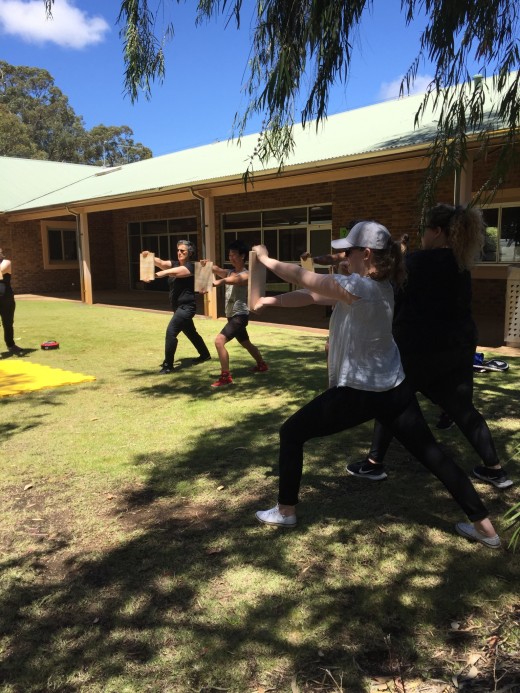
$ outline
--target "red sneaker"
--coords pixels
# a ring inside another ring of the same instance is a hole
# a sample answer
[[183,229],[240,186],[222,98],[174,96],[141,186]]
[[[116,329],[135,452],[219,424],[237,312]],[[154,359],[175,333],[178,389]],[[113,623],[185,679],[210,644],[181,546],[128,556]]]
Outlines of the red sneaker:
[[210,386],[214,388],[221,387],[230,385],[234,384],[231,376],[229,372],[227,373],[222,373],[217,381]]
[[252,368],[252,372],[257,373],[265,372],[269,370],[268,365],[264,362],[262,361]]

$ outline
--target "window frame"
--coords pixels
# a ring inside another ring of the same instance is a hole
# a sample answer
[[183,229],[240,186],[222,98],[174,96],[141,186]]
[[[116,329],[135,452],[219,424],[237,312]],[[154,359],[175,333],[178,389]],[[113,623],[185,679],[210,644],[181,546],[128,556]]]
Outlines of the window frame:
[[[272,256],[279,260],[280,248],[280,233],[287,230],[306,229],[306,249],[309,250],[312,246],[311,241],[313,232],[328,230],[332,240],[332,202],[324,202],[305,205],[293,205],[289,207],[254,210],[246,210],[252,214],[259,213],[260,223],[256,229],[233,227],[227,228],[224,223],[226,218],[232,217],[234,213],[228,211],[221,214],[221,248],[222,266],[226,268],[232,267],[227,258],[226,249],[228,244],[226,240],[232,233],[236,239],[242,233],[260,233],[261,243],[265,243],[265,232],[276,232],[276,251]],[[283,213],[283,209],[306,209],[306,222],[299,222],[293,225],[277,224],[264,224],[264,214],[271,212]],[[311,220],[311,210],[316,210],[320,207],[330,207],[330,222],[322,220]],[[279,280],[274,283],[268,280],[267,291],[271,290],[269,286],[276,286],[278,291],[291,291],[290,285]],[[294,264],[299,264],[299,258],[286,261]],[[236,214],[244,214],[243,210]]]
[[484,214],[486,210],[496,210],[498,218],[496,255],[496,259],[487,261],[480,258],[476,264],[478,267],[489,267],[493,266],[500,267],[506,267],[512,264],[517,265],[520,261],[520,257],[518,260],[504,259],[505,260],[500,259],[500,244],[502,236],[502,227],[503,209],[518,208],[520,212],[520,201],[515,202],[493,203],[481,206]]
[[[59,270],[78,269],[79,265],[79,250],[77,246],[77,235],[76,238],[76,250],[78,257],[76,260],[50,260],[49,237],[49,230],[68,231],[72,230],[76,233],[77,229],[76,222],[72,221],[46,220],[40,222],[43,258],[43,266],[45,270]],[[62,236],[62,247],[63,245],[63,234]]]

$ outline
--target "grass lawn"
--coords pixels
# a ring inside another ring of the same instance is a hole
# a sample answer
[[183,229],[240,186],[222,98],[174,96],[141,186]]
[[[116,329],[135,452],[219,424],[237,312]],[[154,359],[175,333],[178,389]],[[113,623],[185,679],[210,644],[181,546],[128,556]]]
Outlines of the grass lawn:
[[[269,373],[253,375],[251,357],[234,342],[229,347],[236,386],[220,391],[209,387],[219,374],[218,360],[191,367],[192,347],[181,335],[178,352],[179,370],[168,376],[158,376],[168,315],[65,302],[18,301],[15,326],[18,345],[35,349],[26,360],[96,376],[95,382],[0,398],[1,473],[0,560],[0,690],[4,693],[68,692],[275,693],[390,691],[520,691],[520,552],[492,551],[456,536],[452,525],[464,517],[440,484],[396,444],[390,449],[388,481],[377,484],[346,476],[343,465],[365,453],[372,432],[370,424],[332,438],[311,441],[307,446],[298,528],[284,531],[262,526],[254,519],[254,511],[275,503],[277,482],[277,430],[284,419],[325,387],[324,336],[254,323],[249,332],[270,366]],[[511,359],[509,372],[476,375],[476,401],[490,424],[500,454],[514,479],[520,479],[518,390],[520,359]],[[519,485],[504,493],[476,481],[506,544],[511,532],[500,518],[511,504],[520,500]],[[438,432],[438,438],[468,472],[478,459],[456,429]],[[210,347],[223,322],[202,319],[195,323]],[[40,342],[57,338],[60,350],[40,351]],[[436,421],[436,408],[424,405],[427,420]]]

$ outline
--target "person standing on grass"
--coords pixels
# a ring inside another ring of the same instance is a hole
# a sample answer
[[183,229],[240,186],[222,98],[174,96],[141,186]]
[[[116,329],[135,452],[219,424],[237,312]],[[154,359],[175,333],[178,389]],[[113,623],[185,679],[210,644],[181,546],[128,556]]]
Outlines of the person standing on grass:
[[[485,420],[473,403],[474,354],[477,344],[477,329],[471,314],[471,275],[469,270],[481,252],[484,236],[484,224],[480,210],[476,208],[438,204],[428,212],[422,237],[422,250],[406,255],[407,282],[397,296],[393,333],[400,352],[404,370],[411,386],[440,407],[447,421],[454,421],[483,461],[483,465],[473,468],[473,476],[500,489],[511,487],[513,483],[501,466],[491,433]],[[379,481],[387,477],[383,461],[393,436],[392,431],[376,420],[371,448],[365,459],[347,465],[346,471],[353,476]],[[450,426],[437,423],[437,428]]]
[[456,523],[456,531],[463,536],[493,548],[500,547],[500,540],[490,520],[486,509],[468,477],[437,444],[423,417],[413,390],[405,378],[397,346],[392,335],[392,320],[394,300],[394,286],[401,285],[406,275],[399,243],[393,241],[387,229],[379,223],[369,221],[356,224],[345,239],[333,242],[334,249],[345,249],[349,275],[322,275],[270,258],[265,246],[255,246],[258,260],[285,281],[301,286],[318,300],[328,299],[335,305],[330,324],[329,388],[285,421],[280,430],[278,504],[271,509],[258,511],[255,516],[261,523],[291,528],[297,524],[296,509],[303,468],[303,446],[309,440],[347,430],[374,418],[389,428],[397,439],[441,481],[471,521]]
[[[156,257],[154,259],[155,265],[161,270],[154,275],[158,278],[168,277],[170,303],[174,314],[167,327],[165,339],[165,353],[164,360],[160,368],[159,374],[171,374],[174,370],[174,360],[178,342],[178,336],[182,331],[200,355],[194,359],[192,363],[201,363],[211,359],[210,353],[201,336],[197,331],[193,321],[196,311],[194,284],[194,267],[192,259],[195,253],[195,247],[190,241],[180,240],[177,244],[177,260],[166,260]],[[147,256],[149,251],[143,251],[143,257]]]
[[217,287],[223,285],[225,286],[225,314],[227,318],[227,324],[217,336],[215,340],[215,344],[220,361],[221,371],[219,379],[212,384],[213,388],[224,387],[234,384],[229,367],[229,354],[226,348],[226,344],[235,338],[244,349],[252,356],[257,363],[251,370],[256,373],[262,373],[268,371],[268,366],[265,362],[258,348],[250,341],[247,329],[249,319],[248,296],[248,279],[249,275],[246,265],[249,249],[245,243],[237,240],[230,244],[228,250],[228,257],[233,269],[229,270],[213,265],[213,272],[219,277],[212,284]]
[[0,317],[2,322],[4,341],[9,352],[14,355],[21,356],[25,354],[24,350],[16,345],[14,339],[14,318],[16,303],[15,304],[14,293],[11,284],[11,261],[4,256],[2,249],[0,249]]

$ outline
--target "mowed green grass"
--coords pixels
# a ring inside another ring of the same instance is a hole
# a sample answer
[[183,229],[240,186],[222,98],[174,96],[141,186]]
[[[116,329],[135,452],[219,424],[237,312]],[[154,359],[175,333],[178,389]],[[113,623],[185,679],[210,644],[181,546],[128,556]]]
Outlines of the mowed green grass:
[[[257,692],[411,690],[468,679],[465,690],[492,690],[519,684],[519,555],[507,550],[493,552],[457,537],[452,525],[463,516],[442,486],[397,444],[390,449],[388,481],[374,484],[345,475],[344,464],[364,454],[370,441],[371,425],[307,444],[298,528],[286,531],[261,526],[253,512],[276,502],[278,429],[283,420],[326,387],[325,336],[253,322],[249,333],[269,364],[269,373],[253,375],[251,357],[235,342],[229,345],[235,387],[220,390],[209,387],[219,374],[218,360],[191,367],[192,347],[182,335],[177,353],[179,370],[169,376],[158,376],[168,315],[65,302],[18,301],[15,325],[18,345],[34,349],[26,358],[30,361],[96,376],[95,382],[0,398],[1,471],[0,560],[0,690],[6,693],[65,692]],[[500,454],[514,479],[520,478],[518,388],[520,360],[511,358],[509,372],[476,376],[476,400],[490,424]],[[511,533],[499,518],[520,497],[517,487],[503,493],[476,482],[506,542]],[[456,429],[437,436],[468,472],[479,460]],[[214,354],[213,340],[224,322],[197,318],[196,325]],[[60,350],[40,351],[40,342],[57,338]],[[425,415],[432,424],[438,413],[432,405],[424,404]]]

